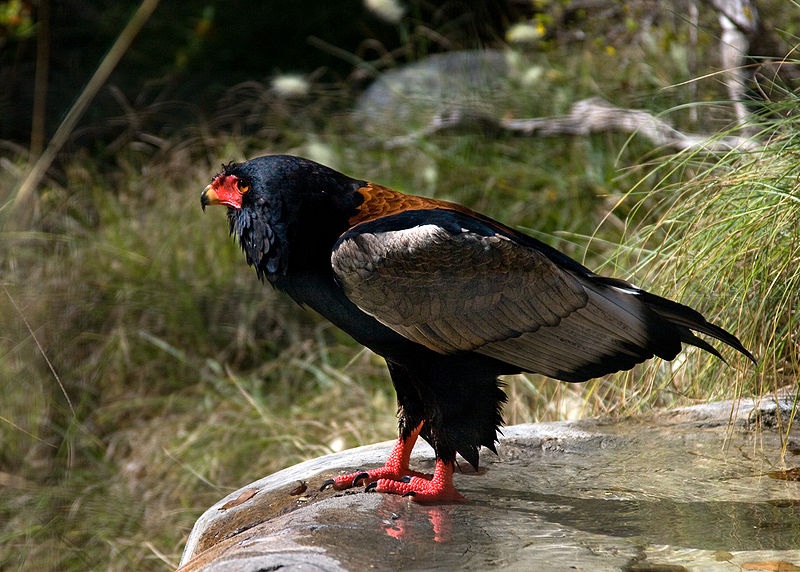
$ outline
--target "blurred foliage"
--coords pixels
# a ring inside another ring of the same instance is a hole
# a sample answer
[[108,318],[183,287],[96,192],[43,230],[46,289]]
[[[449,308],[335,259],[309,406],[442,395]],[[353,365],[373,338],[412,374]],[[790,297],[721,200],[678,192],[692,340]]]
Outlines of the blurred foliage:
[[[298,72],[337,82],[354,73],[353,61],[389,57],[397,63],[434,51],[478,46],[496,36],[514,2],[485,0],[438,3],[416,0],[410,3],[409,16],[401,26],[386,23],[367,11],[360,0],[287,2],[276,0],[254,2],[247,0],[191,0],[179,2],[162,2],[109,82],[118,93],[104,92],[90,111],[83,125],[95,125],[120,112],[127,104],[139,110],[149,106],[179,101],[194,107],[192,114],[172,118],[171,125],[191,123],[199,113],[214,112],[218,99],[234,85],[251,80],[263,81],[275,73]],[[51,133],[139,3],[135,0],[64,0],[50,4],[48,127]],[[13,23],[0,29],[0,137],[26,143],[31,121],[36,44],[30,25],[36,23],[38,2],[2,2]],[[15,32],[2,41],[2,30]],[[81,141],[82,147],[98,140],[94,139]]]
[[33,35],[34,27],[30,6],[20,0],[9,0],[11,1],[0,2],[0,48],[6,44],[9,40],[20,40],[29,38]]
[[[765,360],[757,373],[735,361],[733,372],[692,351],[682,370],[660,364],[584,385],[569,385],[523,375],[511,380],[506,420],[511,423],[637,410],[771,390],[797,370],[792,291],[775,287],[796,280],[796,209],[783,207],[797,198],[796,95],[787,86],[781,106],[763,98],[764,138],[779,141],[758,157],[670,156],[636,138],[608,132],[584,138],[515,138],[474,133],[431,136],[391,150],[364,133],[348,116],[354,96],[375,73],[435,51],[500,44],[508,23],[533,21],[542,34],[521,49],[520,69],[499,109],[510,116],[557,115],[584,97],[599,95],[617,104],[663,111],[681,129],[713,132],[728,129],[734,117],[715,69],[717,29],[714,16],[704,13],[694,30],[682,13],[653,1],[580,3],[553,1],[518,3],[435,3],[410,1],[401,22],[388,25],[354,4],[164,2],[41,186],[26,227],[7,224],[0,233],[0,533],[0,570],[173,569],[194,518],[222,495],[262,475],[325,452],[395,436],[394,397],[383,362],[341,333],[257,281],[230,238],[222,211],[199,212],[199,193],[222,163],[274,151],[305,155],[351,174],[406,191],[457,200],[535,235],[593,267],[606,267],[622,278],[630,274],[657,292],[696,302],[716,320],[745,338]],[[61,116],[136,3],[73,1],[52,6],[52,78],[48,101],[53,119]],[[25,174],[32,42],[19,36],[2,47],[0,110],[0,216],[9,223],[13,192]],[[775,0],[765,11],[788,40],[799,29],[785,2]],[[714,242],[728,212],[737,212],[743,242]],[[733,279],[769,248],[783,261],[772,275],[768,264]],[[271,79],[295,71],[306,84],[293,93],[278,91]],[[728,262],[737,247],[752,258]],[[770,213],[762,225],[749,225],[750,218]],[[712,197],[729,197],[731,203],[708,204]],[[685,264],[710,253],[709,263]]]

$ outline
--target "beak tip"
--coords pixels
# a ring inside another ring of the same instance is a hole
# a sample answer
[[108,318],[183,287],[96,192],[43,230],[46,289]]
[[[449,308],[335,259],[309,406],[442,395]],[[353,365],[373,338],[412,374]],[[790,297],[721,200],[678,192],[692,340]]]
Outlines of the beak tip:
[[209,198],[209,193],[210,189],[213,192],[211,185],[207,185],[204,189],[201,194],[200,199],[201,207],[204,213],[207,205],[212,204],[211,196]]

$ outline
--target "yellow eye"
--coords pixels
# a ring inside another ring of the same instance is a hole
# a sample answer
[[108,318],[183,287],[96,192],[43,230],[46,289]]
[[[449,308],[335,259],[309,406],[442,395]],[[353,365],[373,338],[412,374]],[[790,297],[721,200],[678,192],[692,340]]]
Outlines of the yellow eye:
[[240,194],[244,194],[249,191],[249,184],[245,181],[241,179],[237,179],[237,188]]

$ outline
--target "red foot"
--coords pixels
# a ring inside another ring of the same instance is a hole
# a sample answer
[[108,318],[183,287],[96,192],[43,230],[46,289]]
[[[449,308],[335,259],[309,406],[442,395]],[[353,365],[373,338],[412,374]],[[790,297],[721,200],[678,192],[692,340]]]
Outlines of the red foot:
[[384,466],[367,471],[360,471],[341,476],[327,481],[323,484],[322,489],[332,486],[338,491],[361,485],[367,485],[367,490],[374,490],[387,493],[413,496],[413,500],[420,502],[446,502],[461,501],[465,498],[457,492],[453,484],[453,464],[437,459],[433,476],[409,469],[410,454],[421,430],[421,424],[405,440],[401,437],[396,444]]
[[425,477],[429,475],[410,470],[409,465],[411,452],[421,430],[421,424],[405,440],[401,437],[395,445],[384,466],[368,471],[360,471],[337,477],[323,484],[323,489],[331,485],[337,490],[342,490],[361,485],[366,485],[381,479],[389,479],[398,480],[407,476]]
[[405,477],[425,478],[431,479],[432,475],[422,473],[405,469],[400,469],[387,463],[382,467],[377,468],[366,471],[359,471],[337,477],[326,482],[323,487],[331,486],[337,490],[345,490],[353,487],[366,485],[381,480],[387,480],[398,481]]
[[394,480],[382,478],[375,483],[374,490],[378,492],[411,496],[414,501],[425,503],[438,502],[458,502],[466,500],[455,488],[453,482],[453,464],[437,459],[433,476],[420,477],[416,476],[401,480]]

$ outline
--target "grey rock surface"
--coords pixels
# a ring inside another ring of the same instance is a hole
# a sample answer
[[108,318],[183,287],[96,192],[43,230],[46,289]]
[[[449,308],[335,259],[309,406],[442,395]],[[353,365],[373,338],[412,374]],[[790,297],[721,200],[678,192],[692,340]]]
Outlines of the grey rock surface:
[[[481,457],[482,468],[477,473],[464,464],[454,480],[467,501],[459,504],[424,506],[402,497],[363,492],[362,488],[347,491],[317,490],[324,480],[341,472],[382,465],[393,443],[371,445],[308,461],[256,481],[220,500],[199,518],[186,544],[180,571],[331,570],[442,570],[463,569],[544,570],[800,570],[800,456],[800,432],[785,430],[790,404],[741,400],[655,413],[643,418],[610,421],[590,420],[505,427],[496,456],[489,452]],[[433,451],[420,443],[412,460],[412,468],[433,469]],[[298,481],[308,482],[307,491],[298,494]]]

